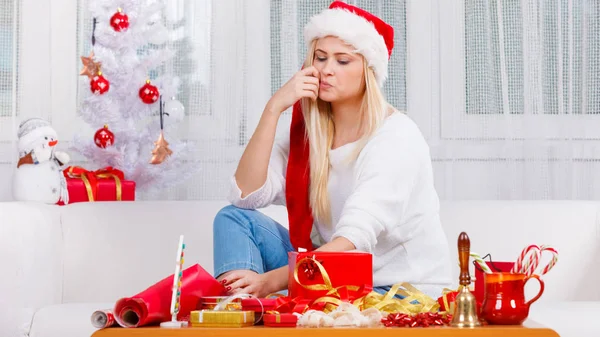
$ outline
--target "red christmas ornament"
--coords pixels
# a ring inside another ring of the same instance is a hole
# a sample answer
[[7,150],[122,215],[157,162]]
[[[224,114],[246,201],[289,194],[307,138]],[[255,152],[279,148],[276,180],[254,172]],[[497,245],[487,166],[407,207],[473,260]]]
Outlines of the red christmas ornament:
[[149,104],[155,103],[159,98],[160,95],[157,87],[151,84],[150,85],[150,80],[147,80],[145,85],[140,88],[139,92],[139,96],[144,103]]
[[122,12],[121,8],[118,8],[118,11],[112,16],[110,20],[110,24],[115,31],[120,32],[127,30],[129,26],[129,20],[128,16],[124,13]]
[[99,95],[103,94],[109,90],[110,86],[110,84],[108,80],[104,78],[101,72],[98,72],[98,74],[92,78],[90,82],[90,86],[92,93]]
[[96,145],[97,146],[101,148],[105,148],[114,144],[114,134],[108,129],[108,125],[104,125],[104,127],[97,130],[94,136],[94,141]]

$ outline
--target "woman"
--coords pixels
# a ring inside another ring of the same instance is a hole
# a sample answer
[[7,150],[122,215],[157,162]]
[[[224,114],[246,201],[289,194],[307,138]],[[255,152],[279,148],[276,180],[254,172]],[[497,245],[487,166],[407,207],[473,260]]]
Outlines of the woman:
[[[274,94],[267,104],[257,127],[242,156],[232,181],[231,204],[219,212],[214,220],[214,256],[215,274],[231,293],[249,293],[260,297],[288,288],[287,252],[301,248],[322,251],[344,251],[357,250],[372,253],[374,290],[383,293],[397,282],[408,282],[436,299],[450,283],[449,247],[438,216],[439,200],[434,187],[429,148],[416,125],[403,113],[397,111],[386,102],[380,89],[387,76],[388,60],[393,48],[393,28],[378,18],[365,11],[335,0],[328,9],[313,17],[305,28],[305,39],[309,48],[304,67]],[[270,218],[255,210],[271,204],[287,205],[290,232]],[[290,135],[275,142],[276,127],[281,113],[294,104]]]

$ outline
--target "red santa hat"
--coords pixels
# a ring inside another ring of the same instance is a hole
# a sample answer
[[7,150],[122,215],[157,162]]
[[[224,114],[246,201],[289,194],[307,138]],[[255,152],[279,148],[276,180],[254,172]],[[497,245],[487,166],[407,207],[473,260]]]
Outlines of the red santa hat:
[[[334,1],[329,8],[312,17],[304,29],[305,42],[308,46],[315,39],[328,36],[335,36],[354,47],[357,53],[361,54],[373,70],[378,84],[382,86],[388,75],[388,61],[394,45],[393,39],[394,31],[392,27],[379,18],[368,12],[359,8],[340,1]],[[286,177],[286,201],[288,213],[290,238],[291,242],[295,249],[302,248],[309,250],[313,248],[310,236],[314,220],[312,214],[309,198],[310,168],[309,161],[309,146],[300,101],[294,104],[290,132],[290,149]]]

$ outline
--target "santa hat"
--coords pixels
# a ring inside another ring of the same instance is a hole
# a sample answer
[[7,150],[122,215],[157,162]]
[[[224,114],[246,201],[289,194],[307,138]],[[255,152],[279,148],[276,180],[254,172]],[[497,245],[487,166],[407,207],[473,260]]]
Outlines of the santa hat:
[[382,86],[388,75],[388,60],[391,55],[394,44],[393,38],[394,34],[393,28],[382,20],[368,12],[356,7],[340,1],[334,1],[328,9],[312,17],[304,29],[304,38],[307,46],[315,39],[330,36],[335,36],[354,47],[357,53],[361,54],[365,58],[369,65],[373,70],[378,84]]
[[[373,70],[378,84],[382,86],[388,75],[388,60],[391,55],[394,44],[393,40],[394,32],[393,28],[382,20],[367,11],[340,1],[334,1],[329,8],[312,17],[304,29],[305,42],[309,45],[315,39],[328,36],[335,36],[354,47],[357,53],[361,54]],[[286,203],[288,212],[290,239],[295,249],[302,248],[309,250],[313,248],[310,236],[314,220],[312,214],[309,198],[310,168],[309,163],[309,146],[300,101],[293,106],[292,120],[290,131],[290,149],[286,177]]]
[[56,132],[48,121],[40,118],[31,118],[24,121],[19,125],[18,134],[18,148],[21,155],[25,152],[25,154],[33,149],[37,145],[36,141],[40,140],[47,136],[57,138]]

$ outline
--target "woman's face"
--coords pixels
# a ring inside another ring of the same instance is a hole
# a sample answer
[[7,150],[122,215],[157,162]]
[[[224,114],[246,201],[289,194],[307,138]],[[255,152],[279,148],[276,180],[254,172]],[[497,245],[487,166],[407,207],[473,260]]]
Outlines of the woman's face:
[[329,102],[335,102],[362,97],[365,87],[364,82],[363,59],[361,55],[353,52],[354,48],[336,37],[325,37],[318,40],[315,47],[315,54],[313,62],[314,67],[320,72],[320,77],[319,98],[324,101]]

